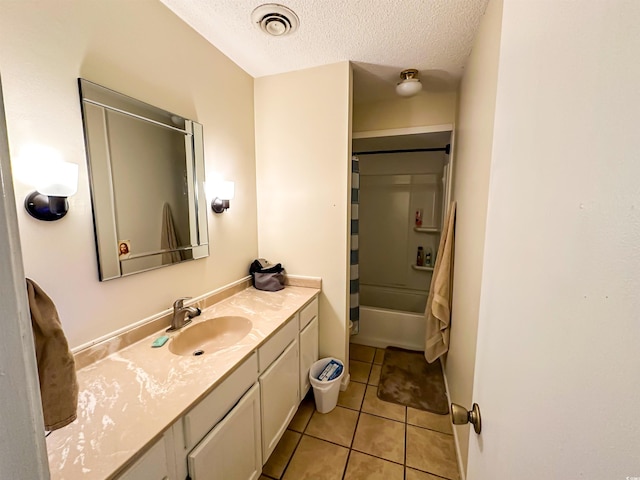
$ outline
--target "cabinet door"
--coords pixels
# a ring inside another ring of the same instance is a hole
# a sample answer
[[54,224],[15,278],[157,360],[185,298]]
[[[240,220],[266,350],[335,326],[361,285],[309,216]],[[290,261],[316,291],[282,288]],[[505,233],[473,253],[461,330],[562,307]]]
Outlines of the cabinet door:
[[137,480],[141,479],[156,480],[166,480],[170,479],[165,448],[164,437],[151,447],[146,453],[121,475],[116,477],[119,480]]
[[238,403],[227,415],[192,451],[188,457],[189,474],[192,480],[254,480],[260,476],[262,467],[260,421],[260,402],[259,387],[256,383],[242,398]]
[[263,462],[267,461],[296,411],[299,403],[299,372],[298,343],[296,338],[259,378],[261,393],[262,423],[262,446]]
[[310,388],[309,375],[309,371],[312,364],[318,360],[318,319],[317,315],[300,333],[300,402]]

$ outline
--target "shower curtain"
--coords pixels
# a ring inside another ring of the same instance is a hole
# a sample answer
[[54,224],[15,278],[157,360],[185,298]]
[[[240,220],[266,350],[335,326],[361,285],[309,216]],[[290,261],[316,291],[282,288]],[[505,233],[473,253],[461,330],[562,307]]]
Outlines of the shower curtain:
[[351,199],[351,241],[350,264],[350,320],[354,323],[351,332],[352,335],[359,333],[359,285],[358,244],[359,222],[359,160],[357,156],[353,156],[351,164],[352,170]]

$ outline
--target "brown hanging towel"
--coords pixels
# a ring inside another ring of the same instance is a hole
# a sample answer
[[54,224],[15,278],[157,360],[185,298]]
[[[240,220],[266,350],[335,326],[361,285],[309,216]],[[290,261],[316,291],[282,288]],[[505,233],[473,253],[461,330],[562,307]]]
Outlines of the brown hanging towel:
[[77,416],[77,409],[78,387],[76,375],[74,358],[69,349],[67,340],[64,334],[55,305],[42,289],[32,280],[26,279],[28,297],[34,337],[45,429],[52,430],[62,428],[75,420]]

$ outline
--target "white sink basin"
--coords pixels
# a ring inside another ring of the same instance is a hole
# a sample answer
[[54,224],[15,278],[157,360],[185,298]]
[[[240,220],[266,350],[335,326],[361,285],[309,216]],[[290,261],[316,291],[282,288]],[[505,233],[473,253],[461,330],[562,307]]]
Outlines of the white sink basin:
[[175,336],[170,343],[168,348],[173,354],[186,356],[207,354],[232,346],[244,338],[252,330],[252,323],[249,319],[239,316],[220,316],[190,326]]

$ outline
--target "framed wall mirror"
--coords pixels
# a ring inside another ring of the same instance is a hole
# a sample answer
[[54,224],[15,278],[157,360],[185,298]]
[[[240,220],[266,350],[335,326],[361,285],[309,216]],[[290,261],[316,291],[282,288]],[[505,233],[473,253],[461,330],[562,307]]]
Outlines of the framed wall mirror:
[[95,236],[100,280],[104,281],[169,265],[209,256],[206,200],[204,186],[203,125],[80,78],[79,84],[87,158],[89,169]]

